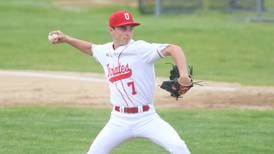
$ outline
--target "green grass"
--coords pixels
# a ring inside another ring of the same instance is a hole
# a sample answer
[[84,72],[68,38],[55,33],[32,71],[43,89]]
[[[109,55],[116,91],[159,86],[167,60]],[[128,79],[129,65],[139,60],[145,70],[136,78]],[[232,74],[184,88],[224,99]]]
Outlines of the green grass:
[[[85,153],[89,146],[90,142],[94,139],[96,135],[108,120],[110,109],[81,108],[77,107],[72,108],[68,107],[46,107],[30,106],[24,107],[10,107],[0,108],[0,153],[11,154],[17,153],[24,154],[39,153],[44,154],[48,153],[53,154],[76,154]],[[274,114],[273,110],[255,111],[257,110],[234,110],[230,109],[214,110],[195,110],[173,109],[159,109],[160,116],[170,123],[178,132],[187,143],[193,154],[263,154],[270,154],[274,153],[274,149],[272,145],[274,142],[274,126],[273,122]],[[134,139],[121,145],[113,152],[119,154],[133,154],[141,153],[153,154],[166,153],[165,150],[147,140],[141,139]]]
[[[157,17],[139,14],[137,9],[126,6],[120,6],[101,8],[65,9],[54,6],[51,0],[41,0],[37,1],[31,0],[12,0],[0,2],[0,32],[2,37],[0,39],[0,69],[39,70],[52,70],[73,71],[96,72],[102,72],[101,68],[94,60],[79,53],[74,49],[66,45],[54,46],[47,41],[47,35],[49,31],[59,29],[70,35],[86,40],[90,40],[97,43],[103,43],[111,40],[106,27],[109,14],[115,10],[120,9],[128,9],[136,14],[136,19],[143,24],[135,30],[135,39],[143,39],[151,42],[170,43],[178,44],[182,46],[188,58],[188,62],[193,65],[196,77],[203,80],[212,80],[234,82],[239,82],[244,84],[259,85],[274,85],[274,61],[273,57],[274,41],[274,28],[273,23],[252,23],[245,20],[246,14],[231,14],[208,12],[199,12],[192,14],[173,16],[167,16]],[[157,63],[157,71],[159,76],[167,76],[169,67],[164,63],[172,61],[168,58]]]
[[[73,36],[99,43],[110,41],[110,37],[106,29],[108,15],[116,9],[128,9],[136,14],[136,19],[143,24],[135,30],[135,39],[143,39],[151,42],[174,43],[182,46],[189,60],[194,67],[194,72],[197,78],[207,80],[227,81],[255,85],[274,85],[274,51],[274,28],[273,23],[251,23],[244,20],[245,14],[220,14],[212,12],[199,12],[189,15],[167,16],[157,17],[139,14],[136,8],[121,6],[102,8],[66,9],[57,7],[52,4],[52,0],[11,0],[7,1],[0,1],[0,35],[0,69],[33,70],[51,70],[97,72],[102,72],[101,68],[92,58],[86,57],[67,45],[53,46],[47,40],[48,31],[59,29]],[[0,107],[0,153],[11,154],[17,153],[22,154],[42,153],[57,154],[78,154],[87,152],[90,143],[107,121],[110,109],[55,107],[21,106],[17,107]],[[274,114],[273,110],[256,110],[224,109],[218,110],[208,109],[202,110],[194,109],[190,110],[178,109],[160,109],[160,115],[177,129],[180,135],[184,138],[193,154],[274,154],[273,142],[274,144]],[[142,148],[142,153],[153,154],[166,153],[161,147],[143,139],[135,139],[128,142],[115,149],[114,153],[121,154],[138,154]],[[158,75],[167,76],[169,67],[164,63],[172,61],[168,58],[157,63],[157,69]]]

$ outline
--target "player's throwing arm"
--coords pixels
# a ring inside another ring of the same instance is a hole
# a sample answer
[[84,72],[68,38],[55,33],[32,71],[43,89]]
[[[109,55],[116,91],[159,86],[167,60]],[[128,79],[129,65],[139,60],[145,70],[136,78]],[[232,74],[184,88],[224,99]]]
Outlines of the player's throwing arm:
[[[119,145],[131,138],[142,137],[150,140],[166,149],[169,153],[178,154],[189,154],[190,152],[187,146],[174,128],[160,117],[156,111],[154,105],[155,80],[154,63],[167,56],[171,56],[178,67],[179,76],[178,84],[184,86],[187,84],[190,88],[191,79],[188,77],[186,59],[182,52],[181,48],[175,45],[159,43],[152,43],[141,40],[133,40],[133,29],[141,24],[134,21],[131,13],[127,11],[122,10],[113,13],[109,18],[108,28],[112,41],[102,44],[97,44],[85,41],[66,35],[60,31],[53,31],[49,33],[48,38],[52,44],[66,43],[88,55],[92,55],[95,60],[102,66],[110,89],[110,102],[113,107],[109,121],[107,123],[93,141],[88,151],[88,154],[109,154]],[[183,88],[177,92],[182,95],[189,90]],[[143,153],[142,148],[136,153]]]

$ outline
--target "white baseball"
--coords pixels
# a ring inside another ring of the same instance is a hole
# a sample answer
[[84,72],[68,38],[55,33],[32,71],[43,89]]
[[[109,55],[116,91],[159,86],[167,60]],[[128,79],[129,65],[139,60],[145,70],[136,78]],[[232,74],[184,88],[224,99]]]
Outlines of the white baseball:
[[56,42],[58,38],[58,35],[56,34],[50,34],[52,35],[48,35],[48,40],[51,42]]

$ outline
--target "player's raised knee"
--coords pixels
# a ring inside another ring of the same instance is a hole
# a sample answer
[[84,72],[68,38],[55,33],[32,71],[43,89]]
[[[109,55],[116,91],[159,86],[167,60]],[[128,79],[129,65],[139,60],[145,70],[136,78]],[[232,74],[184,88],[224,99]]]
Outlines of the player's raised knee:
[[186,145],[184,143],[182,144],[177,144],[173,146],[172,147],[169,152],[172,154],[190,154],[190,152]]

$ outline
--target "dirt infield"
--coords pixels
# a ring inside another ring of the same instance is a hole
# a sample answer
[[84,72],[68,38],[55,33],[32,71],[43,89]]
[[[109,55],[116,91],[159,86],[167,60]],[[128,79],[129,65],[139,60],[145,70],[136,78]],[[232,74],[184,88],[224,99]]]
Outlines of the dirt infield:
[[[0,71],[0,106],[23,105],[49,105],[86,106],[103,107],[110,106],[109,101],[109,91],[104,75],[91,73],[59,72],[9,71]],[[223,108],[232,107],[239,108],[274,109],[274,87],[260,87],[242,86],[236,83],[224,83],[205,81],[203,87],[196,86],[183,97],[177,101],[174,98],[170,97],[168,93],[160,89],[158,85],[165,79],[158,77],[155,98],[155,104],[159,107],[170,107],[193,108]]]

